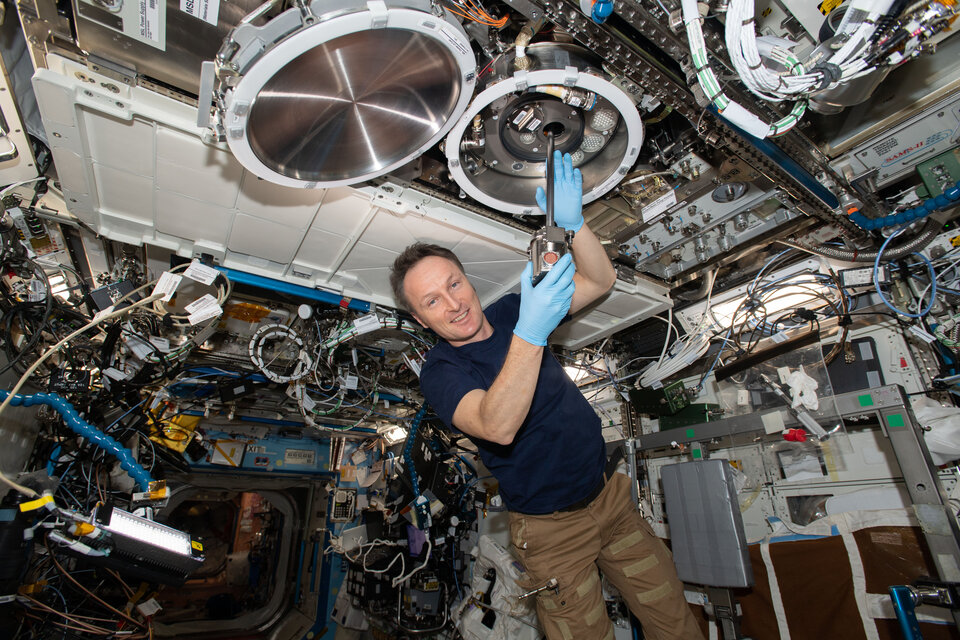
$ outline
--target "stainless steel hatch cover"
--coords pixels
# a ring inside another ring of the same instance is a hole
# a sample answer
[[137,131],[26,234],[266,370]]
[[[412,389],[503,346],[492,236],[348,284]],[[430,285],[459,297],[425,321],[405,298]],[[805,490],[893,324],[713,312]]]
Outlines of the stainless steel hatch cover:
[[355,184],[386,173],[412,159],[439,141],[465,110],[472,95],[475,76],[475,60],[466,35],[459,24],[429,12],[430,2],[350,3],[316,0],[306,13],[298,6],[286,11],[259,27],[243,23],[227,38],[216,61],[204,71],[216,75],[217,126],[240,162],[258,176],[280,184],[310,188]]

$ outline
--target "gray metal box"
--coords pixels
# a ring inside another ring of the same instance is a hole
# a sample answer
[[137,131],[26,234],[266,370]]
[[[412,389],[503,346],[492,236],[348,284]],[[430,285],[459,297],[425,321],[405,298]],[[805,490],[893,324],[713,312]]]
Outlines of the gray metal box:
[[713,459],[669,465],[662,468],[661,477],[674,559],[680,579],[690,583],[716,587],[745,587],[753,585],[753,574],[731,468],[726,459]]

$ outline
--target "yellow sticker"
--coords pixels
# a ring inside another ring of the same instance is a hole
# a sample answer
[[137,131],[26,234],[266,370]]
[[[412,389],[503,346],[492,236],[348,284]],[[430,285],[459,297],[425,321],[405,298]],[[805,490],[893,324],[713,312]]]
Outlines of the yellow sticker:
[[823,0],[818,6],[819,11],[825,16],[842,4],[842,0]]
[[192,548],[198,551],[202,552],[203,550],[203,546],[200,542],[193,540],[192,539],[191,544]]
[[53,496],[51,495],[46,495],[37,499],[20,504],[20,508],[21,512],[26,512],[38,509],[54,501]]
[[960,246],[960,235],[957,235],[950,239],[950,242],[953,247],[957,247]]
[[772,8],[768,7],[761,12],[761,17],[765,18],[769,16],[772,12]]

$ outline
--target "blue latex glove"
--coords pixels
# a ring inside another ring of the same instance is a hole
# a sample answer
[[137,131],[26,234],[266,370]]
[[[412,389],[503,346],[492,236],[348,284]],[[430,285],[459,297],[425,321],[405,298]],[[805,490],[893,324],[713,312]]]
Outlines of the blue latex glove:
[[[571,156],[554,150],[554,220],[557,225],[575,233],[580,230],[584,223],[582,212],[582,176],[580,170],[573,168]],[[543,187],[538,187],[536,193],[536,201],[539,207],[546,213],[546,195]]]
[[546,346],[548,337],[568,313],[575,287],[573,277],[576,270],[570,253],[563,256],[535,287],[532,283],[533,263],[529,261],[521,276],[521,298],[519,316],[513,333],[533,345]]

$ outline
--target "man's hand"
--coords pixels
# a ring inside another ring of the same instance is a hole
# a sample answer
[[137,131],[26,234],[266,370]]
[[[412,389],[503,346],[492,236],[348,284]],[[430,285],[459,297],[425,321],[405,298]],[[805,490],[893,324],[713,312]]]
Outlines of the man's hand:
[[529,261],[521,276],[521,298],[519,315],[514,334],[532,345],[546,346],[548,337],[568,313],[575,288],[573,277],[576,270],[570,253],[563,255],[536,287],[532,283],[533,265]]
[[[563,154],[559,151],[554,151],[554,220],[557,225],[575,233],[580,230],[584,222],[582,214],[582,176],[580,170],[573,168],[571,154]],[[539,207],[546,213],[546,197],[543,187],[538,187],[536,193],[536,200]]]

